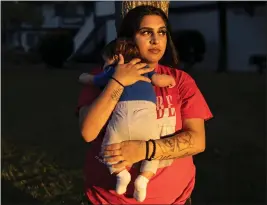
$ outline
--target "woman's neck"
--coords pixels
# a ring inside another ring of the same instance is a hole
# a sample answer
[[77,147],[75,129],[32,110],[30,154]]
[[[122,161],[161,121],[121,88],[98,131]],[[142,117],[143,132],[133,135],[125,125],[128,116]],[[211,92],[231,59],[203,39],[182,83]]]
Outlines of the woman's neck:
[[148,65],[150,68],[154,68],[157,69],[158,65],[158,63],[148,63]]

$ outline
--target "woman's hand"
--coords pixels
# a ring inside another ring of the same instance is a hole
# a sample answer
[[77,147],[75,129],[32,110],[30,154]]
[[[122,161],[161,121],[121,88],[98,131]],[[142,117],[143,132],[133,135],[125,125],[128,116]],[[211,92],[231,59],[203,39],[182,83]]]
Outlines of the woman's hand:
[[140,80],[143,81],[150,82],[152,81],[148,78],[144,76],[141,76],[144,74],[152,71],[156,68],[143,68],[148,65],[145,63],[138,63],[142,60],[140,59],[134,59],[132,60],[128,63],[124,64],[124,59],[122,55],[120,53],[119,56],[119,60],[118,64],[115,69],[115,73],[114,73],[113,77],[125,86],[128,86],[133,84]]
[[[146,149],[146,145],[145,141],[136,140],[132,140],[130,141],[126,141],[119,143],[113,144],[103,147],[102,155],[104,159],[105,162],[108,163],[113,164],[112,167],[117,168],[122,168],[127,166],[131,166],[135,163],[145,159]],[[113,163],[118,163],[116,164]]]

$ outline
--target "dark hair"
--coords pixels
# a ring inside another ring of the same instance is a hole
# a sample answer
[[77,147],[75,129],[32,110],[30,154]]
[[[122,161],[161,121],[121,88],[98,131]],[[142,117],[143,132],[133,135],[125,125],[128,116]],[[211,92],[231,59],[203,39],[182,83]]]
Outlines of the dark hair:
[[108,58],[113,58],[115,52],[116,40],[117,39],[114,39],[105,46],[102,51],[102,56],[104,56]]
[[102,53],[103,53],[103,57],[104,56],[111,59],[112,58],[115,56],[117,56],[120,54],[122,54],[124,58],[125,63],[129,62],[130,61],[134,58],[141,58],[139,50],[137,46],[133,40],[128,38],[118,38],[116,41],[116,39],[112,41],[108,44],[105,47]]
[[122,54],[126,63],[130,61],[134,58],[141,58],[139,50],[137,46],[133,40],[132,39],[120,38],[116,40],[115,55],[117,55]]
[[[135,35],[138,31],[140,27],[141,22],[144,16],[151,15],[155,15],[160,16],[163,20],[166,26],[167,30],[167,40],[168,44],[163,58],[159,61],[165,64],[169,64],[171,66],[177,66],[178,62],[178,55],[171,37],[171,30],[169,22],[167,17],[164,12],[160,9],[152,6],[139,6],[129,11],[122,21],[118,35],[119,38],[131,38],[133,39]],[[169,63],[169,58],[171,54],[172,58],[172,63]]]

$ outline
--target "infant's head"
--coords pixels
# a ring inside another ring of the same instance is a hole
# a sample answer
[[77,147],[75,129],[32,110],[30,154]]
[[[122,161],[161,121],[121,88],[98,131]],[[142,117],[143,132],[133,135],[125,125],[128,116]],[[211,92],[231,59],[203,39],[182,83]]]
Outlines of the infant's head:
[[114,64],[115,66],[118,62],[119,58],[119,54],[123,55],[124,59],[124,62],[127,63],[133,59],[134,58],[140,58],[140,54],[138,48],[134,42],[132,40],[128,39],[123,39],[119,38],[119,39],[111,41],[110,43],[106,45],[103,51],[102,56],[105,62],[104,67],[105,68],[106,66]]

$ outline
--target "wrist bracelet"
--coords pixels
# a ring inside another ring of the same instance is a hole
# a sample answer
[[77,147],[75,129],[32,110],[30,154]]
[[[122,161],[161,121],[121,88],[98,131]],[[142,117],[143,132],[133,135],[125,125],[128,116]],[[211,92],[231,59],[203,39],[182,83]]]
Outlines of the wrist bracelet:
[[123,87],[125,87],[123,84],[113,77],[111,76],[110,78],[115,81]]
[[149,141],[146,141],[146,151],[145,160],[148,160],[149,150]]
[[[155,140],[151,140],[151,139],[147,141],[146,142],[146,153],[145,160],[152,161],[154,159],[156,151],[156,145]],[[148,157],[149,153],[149,142],[151,141],[153,145],[153,150],[151,155],[149,159]]]
[[147,160],[149,161],[153,160],[155,156],[156,150],[156,145],[155,140],[150,139],[148,142],[151,141],[153,145],[153,150],[151,155],[149,159]]

